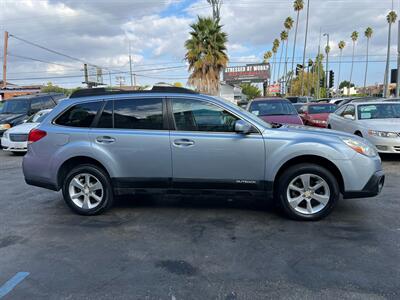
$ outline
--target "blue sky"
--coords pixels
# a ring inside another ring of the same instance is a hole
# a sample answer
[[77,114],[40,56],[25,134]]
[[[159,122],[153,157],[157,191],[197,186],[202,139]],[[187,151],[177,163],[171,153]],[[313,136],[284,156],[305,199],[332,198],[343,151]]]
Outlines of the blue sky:
[[[10,38],[8,78],[15,84],[36,84],[51,81],[62,86],[71,87],[80,85],[83,79],[82,60],[103,67],[104,81],[109,82],[108,72],[111,73],[112,84],[116,84],[116,76],[124,76],[126,84],[129,84],[128,63],[129,41],[131,41],[135,73],[139,84],[150,84],[161,81],[186,83],[187,73],[184,58],[185,50],[183,45],[188,36],[189,24],[195,21],[197,15],[211,15],[212,10],[205,0],[117,0],[113,1],[97,0],[80,1],[74,0],[3,0],[0,4],[0,31],[8,30],[12,34],[81,60],[79,61],[57,55],[32,46],[14,38]],[[350,1],[336,0],[311,0],[310,28],[307,51],[307,57],[315,58],[318,49],[319,31],[331,33],[331,44],[330,69],[333,69],[338,77],[338,54],[337,43],[343,39],[347,44],[343,54],[342,79],[348,79],[350,71],[351,49],[350,33],[354,30],[360,31],[360,38],[356,46],[356,62],[354,66],[354,80],[357,85],[362,85],[363,81],[366,42],[363,33],[367,26],[374,28],[374,35],[371,41],[368,85],[383,81],[388,26],[385,17],[392,5],[392,0],[354,0]],[[229,36],[228,51],[231,65],[261,61],[264,52],[271,49],[271,43],[283,29],[283,21],[288,16],[296,17],[292,7],[292,0],[224,0],[221,12],[221,22]],[[298,39],[295,61],[301,61],[304,43],[305,11],[301,11]],[[392,49],[392,67],[395,67],[397,27],[397,23],[393,28]],[[289,54],[293,44],[293,29],[289,39]],[[399,1],[394,1],[394,10],[399,11]]]

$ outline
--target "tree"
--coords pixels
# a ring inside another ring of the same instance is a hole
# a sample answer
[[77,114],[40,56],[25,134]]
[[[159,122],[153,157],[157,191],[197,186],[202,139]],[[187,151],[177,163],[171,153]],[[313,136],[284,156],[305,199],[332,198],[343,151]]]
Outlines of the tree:
[[256,86],[249,83],[245,83],[240,85],[241,89],[242,87],[242,93],[247,96],[248,100],[252,100],[253,99],[261,96],[261,90]]
[[[339,61],[339,65],[338,80],[338,84],[339,82],[340,84],[341,76],[341,69],[342,57],[343,49],[345,48],[346,44],[344,41],[340,41],[338,44],[338,47],[340,51]],[[340,89],[339,86],[339,84],[338,85],[338,89]]]
[[326,93],[326,90],[324,85],[320,86],[320,81],[325,82],[325,78],[326,74],[324,71],[323,61],[324,59],[324,54],[320,54],[316,56],[313,67],[312,68],[312,72],[316,74],[315,79],[316,77],[314,91],[316,91],[316,93],[314,93],[317,98],[324,97],[325,97]]
[[350,81],[345,80],[343,81],[339,84],[339,89],[343,89],[345,87],[353,87],[356,85],[353,83],[348,82]]
[[369,44],[370,38],[371,38],[373,34],[373,30],[371,27],[367,27],[364,33],[364,34],[367,39],[366,57],[366,65],[365,69],[364,84],[364,94],[366,89],[367,74],[368,70],[369,52]]
[[288,38],[288,34],[287,31],[282,31],[280,35],[281,42],[282,44],[280,56],[278,70],[278,75],[277,73],[278,82],[280,77],[281,63],[282,65],[283,50],[286,42]]
[[226,53],[227,34],[222,31],[222,27],[219,22],[207,17],[198,17],[198,21],[190,26],[193,29],[190,33],[190,38],[184,43],[187,50],[185,57],[189,64],[189,70],[191,73],[189,77],[188,84],[194,86],[200,92],[214,95],[218,93],[219,87],[220,73],[226,66],[228,62],[228,57]]
[[299,18],[300,11],[303,10],[304,6],[304,4],[303,0],[295,0],[293,6],[293,7],[296,13],[297,11],[296,21],[295,32],[293,48],[292,62],[292,66],[291,68],[293,74],[294,68],[295,52],[296,48],[296,44],[298,28]]
[[389,93],[389,81],[388,76],[389,70],[390,54],[391,38],[391,34],[392,24],[396,21],[397,17],[397,15],[394,11],[390,11],[387,16],[387,21],[389,25],[388,36],[387,56],[386,59],[386,65],[384,77],[384,86],[383,97],[387,97]]
[[62,93],[68,96],[71,94],[71,90],[66,89],[58,86],[57,85],[53,85],[52,82],[48,82],[47,85],[41,88],[41,92],[45,93],[49,93],[53,92],[58,93]]
[[[286,42],[285,57],[285,61],[284,74],[285,82],[287,81],[287,77],[288,70],[287,72],[288,54],[288,50],[289,34],[291,29],[292,29],[294,22],[292,18],[291,17],[287,17],[284,23],[284,26],[288,34],[288,36]],[[286,86],[285,88],[285,94],[286,92]]]
[[[352,43],[353,43],[352,54],[352,58],[350,74],[350,77],[349,84],[352,80],[353,70],[354,62],[355,48],[356,42],[358,39],[359,33],[357,31],[353,31],[351,35]],[[347,92],[348,97],[350,94],[350,85]]]
[[276,62],[276,54],[279,48],[279,44],[280,45],[279,39],[274,39],[273,44],[272,50],[273,54],[273,74],[272,81],[275,81]]
[[263,60],[264,63],[268,63],[272,56],[272,52],[270,51],[268,51],[264,53]]
[[207,0],[208,3],[212,6],[213,12],[213,19],[215,20],[219,20],[220,18],[220,11],[222,4],[222,0]]

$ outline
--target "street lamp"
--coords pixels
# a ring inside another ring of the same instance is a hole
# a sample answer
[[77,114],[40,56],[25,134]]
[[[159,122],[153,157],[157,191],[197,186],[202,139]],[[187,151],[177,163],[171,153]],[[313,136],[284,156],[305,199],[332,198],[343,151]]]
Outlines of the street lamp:
[[[326,76],[325,80],[326,86],[326,92],[328,92],[328,77],[329,69],[328,71],[329,61],[329,53],[325,52],[326,54]],[[327,45],[325,46],[329,46],[329,33],[325,33],[322,35],[327,37]]]

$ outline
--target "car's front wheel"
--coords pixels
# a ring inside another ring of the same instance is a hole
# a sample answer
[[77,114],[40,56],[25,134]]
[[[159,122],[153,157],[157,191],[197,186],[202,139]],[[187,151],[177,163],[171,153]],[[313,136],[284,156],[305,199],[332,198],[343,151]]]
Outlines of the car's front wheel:
[[300,220],[309,220],[313,221],[321,219],[330,213],[339,199],[340,195],[340,190],[338,182],[331,172],[321,166],[314,164],[300,164],[291,167],[284,171],[279,179],[276,192],[276,197],[280,205],[287,216],[293,219]]
[[64,199],[69,207],[75,212],[82,215],[95,215],[101,213],[112,206],[113,200],[113,195],[111,183],[109,177],[105,171],[94,165],[87,164],[75,167],[68,173],[64,181],[63,188],[62,188]]

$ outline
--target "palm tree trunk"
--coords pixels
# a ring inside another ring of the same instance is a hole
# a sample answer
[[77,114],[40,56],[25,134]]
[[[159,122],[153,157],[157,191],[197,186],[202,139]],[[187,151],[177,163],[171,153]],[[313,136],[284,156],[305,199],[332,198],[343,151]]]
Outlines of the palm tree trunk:
[[342,55],[342,51],[344,50],[340,49],[339,65],[338,77],[338,81],[337,88],[338,92],[340,92],[340,86],[341,70]]
[[384,88],[383,95],[384,97],[388,97],[389,87],[389,82],[388,78],[389,68],[390,52],[391,38],[391,31],[392,23],[389,23],[388,42],[387,52],[386,65],[384,79]]
[[288,56],[288,48],[289,36],[288,34],[288,38],[286,42],[285,57],[285,63],[284,72],[285,88],[284,92],[286,95],[287,89],[286,90],[287,85],[287,72]]
[[295,28],[295,32],[293,48],[292,63],[291,67],[292,75],[293,77],[294,67],[294,63],[296,47],[297,34],[298,30],[299,16],[300,11],[297,11],[296,24]]
[[367,45],[366,64],[365,70],[364,83],[364,94],[366,90],[366,86],[367,76],[368,70],[369,54],[369,38],[367,38]]
[[281,53],[280,52],[279,64],[278,69],[277,80],[279,84],[280,73],[282,61],[283,51],[284,46],[284,42],[282,42]]
[[354,62],[355,48],[355,43],[353,40],[352,60],[350,73],[350,77],[349,84],[347,94],[349,97],[350,93],[351,83],[352,79],[353,69]]
[[273,62],[274,67],[273,68],[273,75],[272,80],[273,84],[275,82],[276,66],[276,53],[274,53]]

